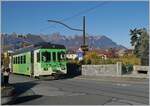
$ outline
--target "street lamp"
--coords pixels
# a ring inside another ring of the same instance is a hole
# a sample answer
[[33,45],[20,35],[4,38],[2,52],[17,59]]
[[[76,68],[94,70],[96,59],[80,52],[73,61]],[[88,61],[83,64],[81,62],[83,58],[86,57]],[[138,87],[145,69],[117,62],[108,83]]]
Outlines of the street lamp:
[[83,45],[81,45],[82,50],[84,51],[88,51],[88,45],[86,45],[85,38],[85,15],[83,18],[83,29],[79,29],[73,28],[65,24],[60,21],[52,20],[48,20],[48,22],[52,22],[60,24],[66,27],[71,30],[80,31],[84,32],[83,33]]

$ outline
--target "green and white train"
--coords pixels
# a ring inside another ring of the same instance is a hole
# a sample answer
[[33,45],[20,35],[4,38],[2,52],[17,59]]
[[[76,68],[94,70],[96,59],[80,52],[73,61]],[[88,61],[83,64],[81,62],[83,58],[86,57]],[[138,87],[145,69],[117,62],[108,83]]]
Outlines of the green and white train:
[[40,43],[42,44],[38,44],[28,47],[15,51],[12,58],[13,62],[12,63],[13,73],[20,74],[28,75],[30,76],[37,77],[46,75],[59,74],[66,74],[67,72],[67,68],[66,63],[67,65],[65,54],[66,54],[66,50],[65,46],[56,44],[44,43]]

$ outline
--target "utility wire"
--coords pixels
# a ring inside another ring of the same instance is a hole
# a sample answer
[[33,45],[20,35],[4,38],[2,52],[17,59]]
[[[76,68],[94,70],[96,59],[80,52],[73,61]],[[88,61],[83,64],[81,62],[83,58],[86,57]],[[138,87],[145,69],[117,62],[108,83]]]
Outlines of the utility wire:
[[[83,14],[86,14],[91,11],[97,8],[98,8],[103,5],[107,3],[107,1],[103,1],[105,2],[102,2],[95,6],[88,9],[86,9],[77,13],[77,14],[71,16],[64,19],[60,20],[61,22],[70,20]],[[53,25],[47,27],[40,30],[41,32],[41,30],[45,30],[49,28],[53,27],[57,24],[53,24]]]
[[74,18],[83,14],[85,14],[103,5],[107,2],[105,1],[103,2],[102,2],[99,4],[95,6],[88,9],[82,11],[74,15],[69,17],[62,20],[60,21],[66,21]]

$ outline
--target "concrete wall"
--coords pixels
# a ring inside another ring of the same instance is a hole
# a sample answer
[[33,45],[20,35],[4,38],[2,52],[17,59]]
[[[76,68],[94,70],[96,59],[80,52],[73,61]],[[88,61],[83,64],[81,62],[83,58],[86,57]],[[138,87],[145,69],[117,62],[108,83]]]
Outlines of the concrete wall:
[[133,74],[138,74],[138,71],[143,71],[147,72],[148,75],[149,71],[149,66],[145,66],[135,65],[133,67]]
[[82,75],[93,76],[112,76],[121,75],[122,74],[121,71],[122,67],[121,63],[118,62],[117,64],[102,65],[82,65],[82,74],[81,72]]

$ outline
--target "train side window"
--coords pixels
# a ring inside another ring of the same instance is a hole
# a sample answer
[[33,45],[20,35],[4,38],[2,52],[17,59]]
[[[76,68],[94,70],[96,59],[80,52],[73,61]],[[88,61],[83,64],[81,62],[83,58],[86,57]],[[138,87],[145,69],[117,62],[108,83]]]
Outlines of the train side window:
[[20,57],[20,64],[22,64],[21,58],[23,57],[21,55]]
[[51,53],[49,52],[47,52],[47,62],[51,61]]
[[18,64],[18,58],[16,56],[16,64]]
[[17,57],[15,57],[15,64],[17,64]]
[[17,60],[15,56],[14,58],[15,62],[15,64],[17,64]]
[[22,56],[22,64],[24,64],[24,56]]
[[56,52],[52,52],[53,60],[54,61],[56,61]]
[[23,62],[23,57],[21,55],[20,60],[21,65]]
[[17,57],[17,64],[19,64],[19,57]]
[[37,56],[37,62],[40,62],[40,53],[38,51]]
[[63,60],[65,60],[65,52],[61,51],[63,52],[59,52],[57,53],[58,61]]
[[18,58],[18,64],[20,64],[20,55]]
[[65,60],[66,57],[65,52],[61,52],[61,59],[64,60]]
[[13,58],[13,65],[14,63],[14,56]]
[[26,56],[24,54],[23,58],[23,62],[25,65],[26,61]]
[[49,61],[51,61],[51,52],[49,52]]
[[18,58],[16,56],[16,64],[18,64]]
[[17,63],[18,65],[19,63],[18,60],[19,61],[18,58],[19,57],[15,57],[17,58]]
[[57,52],[57,57],[59,62],[61,59],[61,53],[59,52]]
[[14,59],[14,64],[17,64],[17,61],[15,56]]

